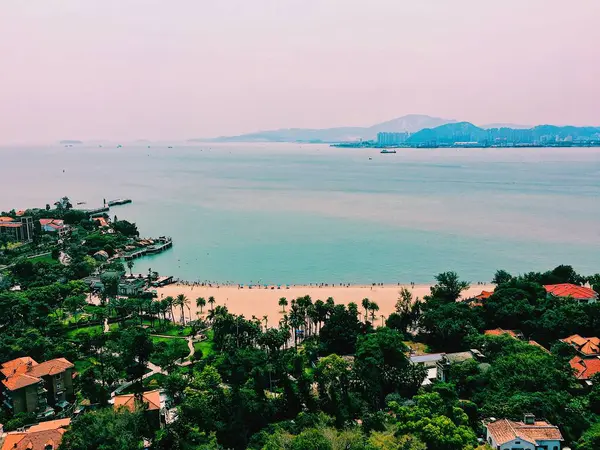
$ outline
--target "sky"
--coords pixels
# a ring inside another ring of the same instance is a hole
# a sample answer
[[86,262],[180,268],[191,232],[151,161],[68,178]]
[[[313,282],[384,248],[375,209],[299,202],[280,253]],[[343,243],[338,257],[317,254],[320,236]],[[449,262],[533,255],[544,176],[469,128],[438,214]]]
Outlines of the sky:
[[277,128],[302,127],[367,126],[407,114],[419,113],[482,124],[491,123],[600,125],[600,0],[84,0],[2,0],[0,7],[0,143],[53,142],[60,139],[161,140],[219,136]]

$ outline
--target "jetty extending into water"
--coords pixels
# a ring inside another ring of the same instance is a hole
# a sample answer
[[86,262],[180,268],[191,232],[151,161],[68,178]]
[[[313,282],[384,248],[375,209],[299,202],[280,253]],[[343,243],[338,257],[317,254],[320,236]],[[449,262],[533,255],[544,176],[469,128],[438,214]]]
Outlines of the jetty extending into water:
[[162,252],[172,247],[173,243],[171,237],[166,237],[162,236],[156,239],[148,240],[150,243],[147,245],[132,251],[126,252],[120,255],[120,257],[127,261],[129,260],[136,259],[143,256],[161,253]]

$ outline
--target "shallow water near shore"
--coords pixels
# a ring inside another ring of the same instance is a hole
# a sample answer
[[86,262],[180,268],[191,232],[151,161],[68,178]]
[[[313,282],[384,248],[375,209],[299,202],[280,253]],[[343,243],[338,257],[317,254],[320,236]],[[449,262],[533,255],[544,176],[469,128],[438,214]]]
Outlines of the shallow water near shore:
[[98,207],[104,198],[132,197],[133,204],[111,208],[110,215],[137,222],[142,236],[172,235],[175,247],[163,254],[138,260],[133,271],[144,272],[149,268],[184,279],[242,283],[292,284],[313,283],[429,282],[437,272],[453,270],[472,282],[489,280],[498,267],[514,272],[545,270],[560,264],[570,264],[583,273],[600,272],[600,148],[530,149],[402,149],[386,156],[373,149],[337,149],[322,145],[276,144],[226,144],[176,145],[139,146],[21,147],[0,147],[0,164],[5,188],[0,193],[0,211],[45,205],[66,194],[75,202],[87,202],[86,207]]

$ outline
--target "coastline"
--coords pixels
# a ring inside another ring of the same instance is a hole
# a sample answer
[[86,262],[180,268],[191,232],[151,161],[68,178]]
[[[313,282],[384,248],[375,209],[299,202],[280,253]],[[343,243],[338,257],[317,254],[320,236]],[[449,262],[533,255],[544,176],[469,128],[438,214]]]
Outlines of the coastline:
[[[206,317],[211,307],[207,302],[201,315],[196,305],[196,299],[203,296],[208,303],[208,298],[212,296],[216,299],[214,306],[226,306],[231,313],[249,318],[255,316],[262,320],[265,314],[268,318],[268,326],[276,326],[283,315],[282,309],[278,304],[278,300],[284,296],[290,304],[292,299],[308,295],[315,301],[319,299],[325,301],[328,297],[332,297],[336,304],[346,304],[353,302],[357,304],[360,312],[364,315],[364,310],[361,305],[362,299],[366,298],[378,304],[379,310],[376,314],[376,321],[386,317],[393,312],[401,288],[406,287],[413,295],[413,299],[422,299],[424,295],[429,295],[432,284],[391,284],[374,286],[370,285],[318,286],[312,285],[292,285],[288,287],[282,286],[278,290],[277,286],[241,288],[236,285],[204,285],[176,283],[156,289],[158,295],[157,300],[170,296],[175,297],[180,294],[184,294],[190,301],[189,309],[185,309],[186,322],[190,318]],[[492,284],[473,284],[463,294],[462,298],[468,298],[480,294],[482,290],[493,291],[496,286]],[[175,308],[175,320],[181,320],[181,308]],[[286,312],[290,309],[288,304]]]

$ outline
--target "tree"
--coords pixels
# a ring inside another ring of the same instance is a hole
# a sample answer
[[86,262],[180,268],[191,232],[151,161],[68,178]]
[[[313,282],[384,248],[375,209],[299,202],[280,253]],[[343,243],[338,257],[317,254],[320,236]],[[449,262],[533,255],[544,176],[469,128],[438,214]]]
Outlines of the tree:
[[414,394],[420,386],[425,376],[425,370],[420,371],[420,376],[415,380],[413,370],[406,356],[408,349],[403,342],[403,337],[399,332],[386,328],[380,328],[374,333],[358,337],[354,366],[354,375],[366,401],[370,403],[374,409],[382,407],[385,396],[393,392],[397,392],[408,395]]
[[355,352],[357,336],[362,332],[363,324],[359,321],[357,312],[346,309],[344,305],[335,305],[325,323],[320,331],[320,340],[323,347],[323,351],[328,354],[333,353],[341,355],[351,354]]
[[370,312],[371,310],[371,323],[374,323],[375,321],[375,314],[378,310],[379,312],[379,307],[377,303],[373,302],[370,302],[369,307]]
[[281,297],[279,300],[278,304],[282,307],[282,313],[285,313],[285,308],[288,304],[288,302],[286,298],[285,297]]
[[214,310],[215,298],[212,296],[210,296],[208,300],[208,302],[211,306],[211,309]]
[[147,331],[141,328],[131,328],[122,332],[119,342],[119,348],[125,370],[130,380],[135,380],[134,388],[140,392],[143,388],[142,383],[142,378],[147,370],[147,366],[154,349],[153,343]]
[[174,316],[174,312],[173,307],[177,305],[176,304],[175,300],[172,296],[168,296],[164,299],[169,308],[170,313],[171,317],[171,321],[175,322]]
[[600,446],[600,422],[598,422],[595,424],[585,432],[577,442],[576,450],[597,450]]
[[460,281],[460,280],[456,272],[446,272],[438,274],[435,278],[438,283],[430,288],[431,292],[430,297],[435,298],[445,303],[455,302],[459,299],[462,292],[463,291],[469,288],[469,283],[465,281]]
[[196,305],[199,309],[200,307],[200,314],[204,313],[203,312],[203,307],[206,306],[206,299],[203,297],[198,297],[196,300]]
[[491,282],[499,286],[500,285],[510,282],[513,278],[511,274],[504,270],[497,270]]
[[180,294],[176,297],[174,305],[181,307],[181,320],[183,325],[185,325],[185,320],[184,307],[189,307],[189,300],[184,294]]
[[133,259],[129,259],[127,262],[127,266],[130,271],[130,274],[133,278],[132,270],[134,266],[134,262]]
[[152,437],[152,432],[146,422],[142,411],[132,413],[127,410],[115,411],[111,408],[106,408],[84,414],[71,424],[70,428],[64,435],[60,446],[60,450],[94,450],[98,449],[109,450],[138,449],[144,437]]
[[363,308],[365,309],[365,313],[364,318],[365,316],[365,323],[368,319],[368,312],[371,303],[368,298],[364,298],[361,303]]

